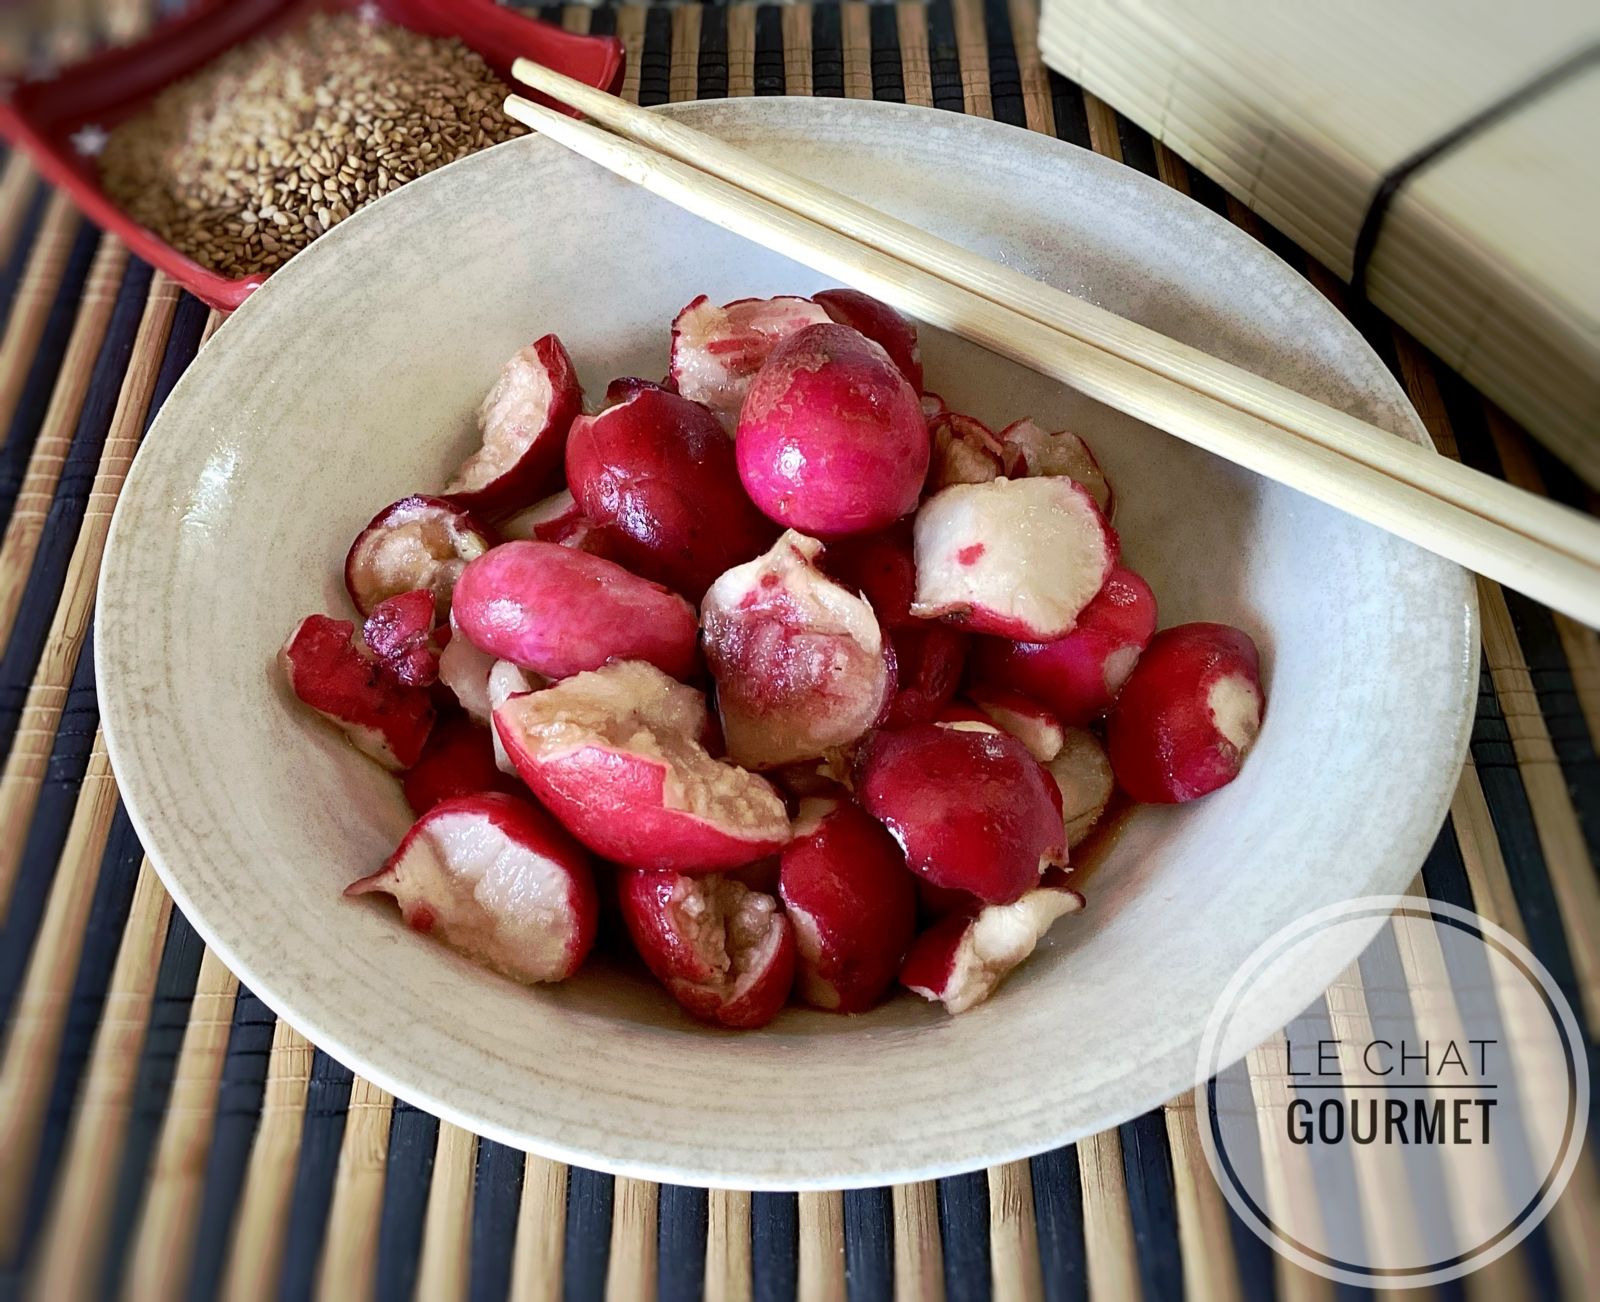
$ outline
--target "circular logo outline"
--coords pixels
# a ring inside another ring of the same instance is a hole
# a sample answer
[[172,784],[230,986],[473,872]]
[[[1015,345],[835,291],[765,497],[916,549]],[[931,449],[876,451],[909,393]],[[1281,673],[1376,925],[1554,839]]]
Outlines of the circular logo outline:
[[[1232,1210],[1253,1233],[1275,1251],[1305,1269],[1336,1282],[1369,1288],[1392,1289],[1428,1287],[1463,1277],[1509,1252],[1542,1222],[1566,1188],[1580,1158],[1587,1127],[1590,1089],[1586,1044],[1568,1000],[1540,960],[1518,938],[1482,916],[1446,902],[1410,896],[1368,896],[1320,908],[1275,933],[1249,955],[1218,997],[1201,1039],[1193,1098],[1201,1147],[1213,1177]],[[1245,991],[1264,969],[1305,936],[1335,922],[1377,920],[1379,929],[1396,915],[1426,920],[1470,934],[1505,958],[1539,994],[1559,1034],[1569,1086],[1567,1116],[1563,1119],[1562,1152],[1532,1196],[1493,1237],[1450,1259],[1418,1267],[1369,1267],[1336,1259],[1295,1239],[1270,1218],[1240,1181],[1230,1156],[1218,1146],[1214,1087],[1217,1074],[1233,1063],[1218,1061],[1223,1034]]]

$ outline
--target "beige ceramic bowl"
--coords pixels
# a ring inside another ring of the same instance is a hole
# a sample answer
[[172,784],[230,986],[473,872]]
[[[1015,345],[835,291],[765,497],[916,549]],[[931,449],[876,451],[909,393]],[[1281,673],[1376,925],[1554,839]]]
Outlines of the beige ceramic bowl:
[[[1192,1085],[1203,1021],[1239,961],[1280,926],[1331,901],[1406,888],[1440,824],[1464,751],[1477,663],[1471,586],[1458,569],[947,336],[924,335],[930,386],[994,425],[1025,415],[1088,434],[1117,487],[1127,560],[1153,582],[1165,623],[1210,618],[1243,625],[1262,647],[1270,703],[1262,739],[1236,784],[1192,807],[1141,810],[1087,886],[1088,911],[1063,921],[1038,955],[987,1004],[957,1019],[908,996],[854,1019],[792,1009],[759,1034],[722,1033],[693,1024],[640,975],[600,967],[557,989],[521,989],[404,930],[390,907],[341,899],[341,887],[379,862],[409,823],[396,784],[293,703],[271,670],[275,649],[303,613],[346,610],[339,565],[353,533],[388,500],[441,485],[471,442],[471,412],[504,358],[538,333],[559,331],[593,389],[613,375],[662,373],[673,312],[700,291],[719,299],[821,288],[817,275],[688,216],[535,138],[444,168],[344,223],[268,282],[208,345],[172,395],[137,460],[118,507],[101,588],[97,640],[104,714],[120,789],[171,894],[218,954],[278,1013],[328,1051],[400,1097],[496,1139],[594,1167],[670,1180],[751,1188],[855,1185],[932,1176],[1036,1152],[1135,1115]],[[956,115],[871,103],[770,99],[680,106],[672,112],[1030,273],[1419,440],[1421,425],[1376,357],[1319,295],[1266,250],[1194,203],[1125,168],[1047,138]],[[1264,1037],[1325,987],[1345,953],[1243,1013]]]

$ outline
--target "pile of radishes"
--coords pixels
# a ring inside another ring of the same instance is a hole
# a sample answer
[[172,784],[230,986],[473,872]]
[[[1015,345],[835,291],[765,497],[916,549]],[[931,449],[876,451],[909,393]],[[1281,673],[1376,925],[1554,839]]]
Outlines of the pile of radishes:
[[546,335],[508,361],[478,414],[483,443],[438,496],[410,496],[380,511],[349,549],[344,580],[363,625],[314,614],[296,628],[280,656],[292,691],[400,779],[418,819],[383,867],[347,891],[393,895],[407,924],[524,983],[572,977],[609,919],[619,916],[650,973],[695,1017],[731,1028],[764,1025],[793,997],[816,1008],[859,1013],[900,983],[958,1013],[985,999],[1061,915],[1083,907],[1064,870],[1119,788],[1131,802],[1182,802],[1233,779],[1260,727],[1264,702],[1254,644],[1238,629],[1203,623],[1156,631],[1155,598],[1141,577],[1120,566],[1111,487],[1082,439],[1021,420],[996,433],[923,390],[915,327],[866,295],[840,289],[805,298],[690,303],[674,321],[668,380],[617,379],[591,414],[561,341]]

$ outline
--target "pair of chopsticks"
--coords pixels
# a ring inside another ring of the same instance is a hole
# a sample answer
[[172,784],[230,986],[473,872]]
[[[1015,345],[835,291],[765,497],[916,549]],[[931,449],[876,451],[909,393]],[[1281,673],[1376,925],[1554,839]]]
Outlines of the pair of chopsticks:
[[1353,515],[1589,624],[1600,628],[1600,521],[1494,479],[1333,408],[938,238],[853,199],[755,158],[707,134],[523,59],[512,68],[515,78],[592,119],[590,124],[513,95],[504,102],[508,115],[662,198],[919,318],[1029,367],[1184,440]]

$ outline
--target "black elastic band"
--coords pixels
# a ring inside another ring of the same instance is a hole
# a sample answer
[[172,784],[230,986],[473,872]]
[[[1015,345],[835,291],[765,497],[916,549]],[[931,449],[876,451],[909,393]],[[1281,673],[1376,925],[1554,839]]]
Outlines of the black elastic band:
[[1383,176],[1370,202],[1358,233],[1353,253],[1351,288],[1364,295],[1367,268],[1389,207],[1401,187],[1418,171],[1471,136],[1491,126],[1600,58],[1600,42],[1580,50],[1519,86],[1402,161]]

